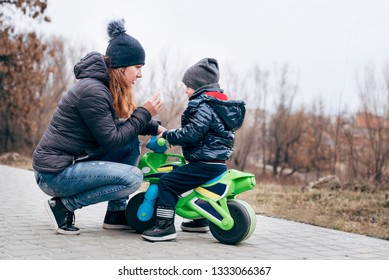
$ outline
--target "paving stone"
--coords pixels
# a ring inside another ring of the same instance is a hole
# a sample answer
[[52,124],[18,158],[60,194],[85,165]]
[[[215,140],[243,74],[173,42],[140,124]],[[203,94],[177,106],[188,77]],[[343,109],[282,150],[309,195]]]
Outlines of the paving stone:
[[81,229],[81,234],[74,236],[65,236],[56,233],[42,203],[49,198],[36,185],[32,171],[0,165],[0,214],[0,260],[7,260],[189,260],[201,260],[205,259],[224,260],[349,260],[389,260],[389,241],[280,219],[257,215],[257,228],[249,239],[235,246],[224,245],[218,242],[209,232],[204,234],[182,232],[179,228],[182,218],[177,216],[176,223],[178,237],[176,241],[151,243],[143,240],[140,234],[129,231],[103,230],[102,225],[107,203],[96,204],[76,211],[76,223]]

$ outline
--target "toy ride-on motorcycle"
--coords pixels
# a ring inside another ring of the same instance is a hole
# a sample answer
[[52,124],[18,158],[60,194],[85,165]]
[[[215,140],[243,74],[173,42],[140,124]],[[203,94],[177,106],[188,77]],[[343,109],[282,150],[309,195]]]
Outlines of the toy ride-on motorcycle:
[[[191,219],[206,218],[209,222],[210,232],[218,241],[224,244],[234,245],[249,238],[254,231],[256,224],[256,219],[255,212],[249,204],[242,200],[236,199],[236,195],[254,188],[256,182],[253,174],[243,172],[233,169],[229,169],[221,175],[194,189],[181,195],[176,205],[176,214],[187,219]],[[172,170],[174,168],[186,164],[185,160],[182,155],[165,153],[168,148],[165,139],[152,137],[147,144],[146,147],[152,151],[143,155],[138,165],[144,176],[144,181],[149,182],[149,186],[145,192],[141,192],[135,195],[129,200],[126,210],[126,216],[128,224],[138,233],[143,233],[143,231],[154,226],[156,219],[156,202],[158,194],[158,180],[163,174]]]

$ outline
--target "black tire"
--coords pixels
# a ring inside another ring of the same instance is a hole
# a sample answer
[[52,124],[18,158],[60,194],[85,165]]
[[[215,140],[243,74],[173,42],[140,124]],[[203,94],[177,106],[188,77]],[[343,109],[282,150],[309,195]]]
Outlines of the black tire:
[[224,230],[211,222],[209,226],[212,234],[218,241],[224,244],[230,245],[234,245],[246,239],[251,235],[252,231],[253,222],[250,213],[251,209],[247,209],[247,206],[241,203],[237,200],[228,200],[227,203],[230,213],[234,221],[234,226],[229,230]]
[[[154,226],[156,222],[156,212],[155,210],[151,219],[147,221],[143,221],[139,220],[137,215],[138,209],[143,202],[145,196],[145,192],[141,192],[132,197],[128,202],[126,209],[126,215],[127,223],[138,233],[143,233],[145,230],[150,228]],[[155,207],[156,209],[156,204]]]

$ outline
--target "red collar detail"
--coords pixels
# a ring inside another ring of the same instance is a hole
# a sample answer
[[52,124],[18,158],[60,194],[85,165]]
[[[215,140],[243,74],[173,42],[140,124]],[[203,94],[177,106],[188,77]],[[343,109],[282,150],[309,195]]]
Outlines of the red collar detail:
[[220,100],[228,100],[228,96],[226,94],[219,92],[204,92],[204,94],[214,97]]

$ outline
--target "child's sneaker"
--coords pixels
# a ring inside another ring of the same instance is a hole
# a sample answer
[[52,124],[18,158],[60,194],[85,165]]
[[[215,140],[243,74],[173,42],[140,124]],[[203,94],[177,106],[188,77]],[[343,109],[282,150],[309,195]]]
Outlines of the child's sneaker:
[[156,215],[156,225],[150,229],[144,231],[142,236],[145,240],[154,242],[163,241],[168,241],[176,239],[177,236],[174,221],[175,211],[174,209],[159,207],[158,205]]
[[209,223],[207,219],[203,218],[199,219],[197,219],[186,222],[182,222],[181,224],[181,228],[183,231],[192,232],[205,232],[209,231]]
[[158,219],[157,217],[156,224],[153,228],[144,231],[142,235],[142,236],[145,240],[155,242],[164,241],[168,241],[176,239],[177,236],[174,224],[174,219]]

